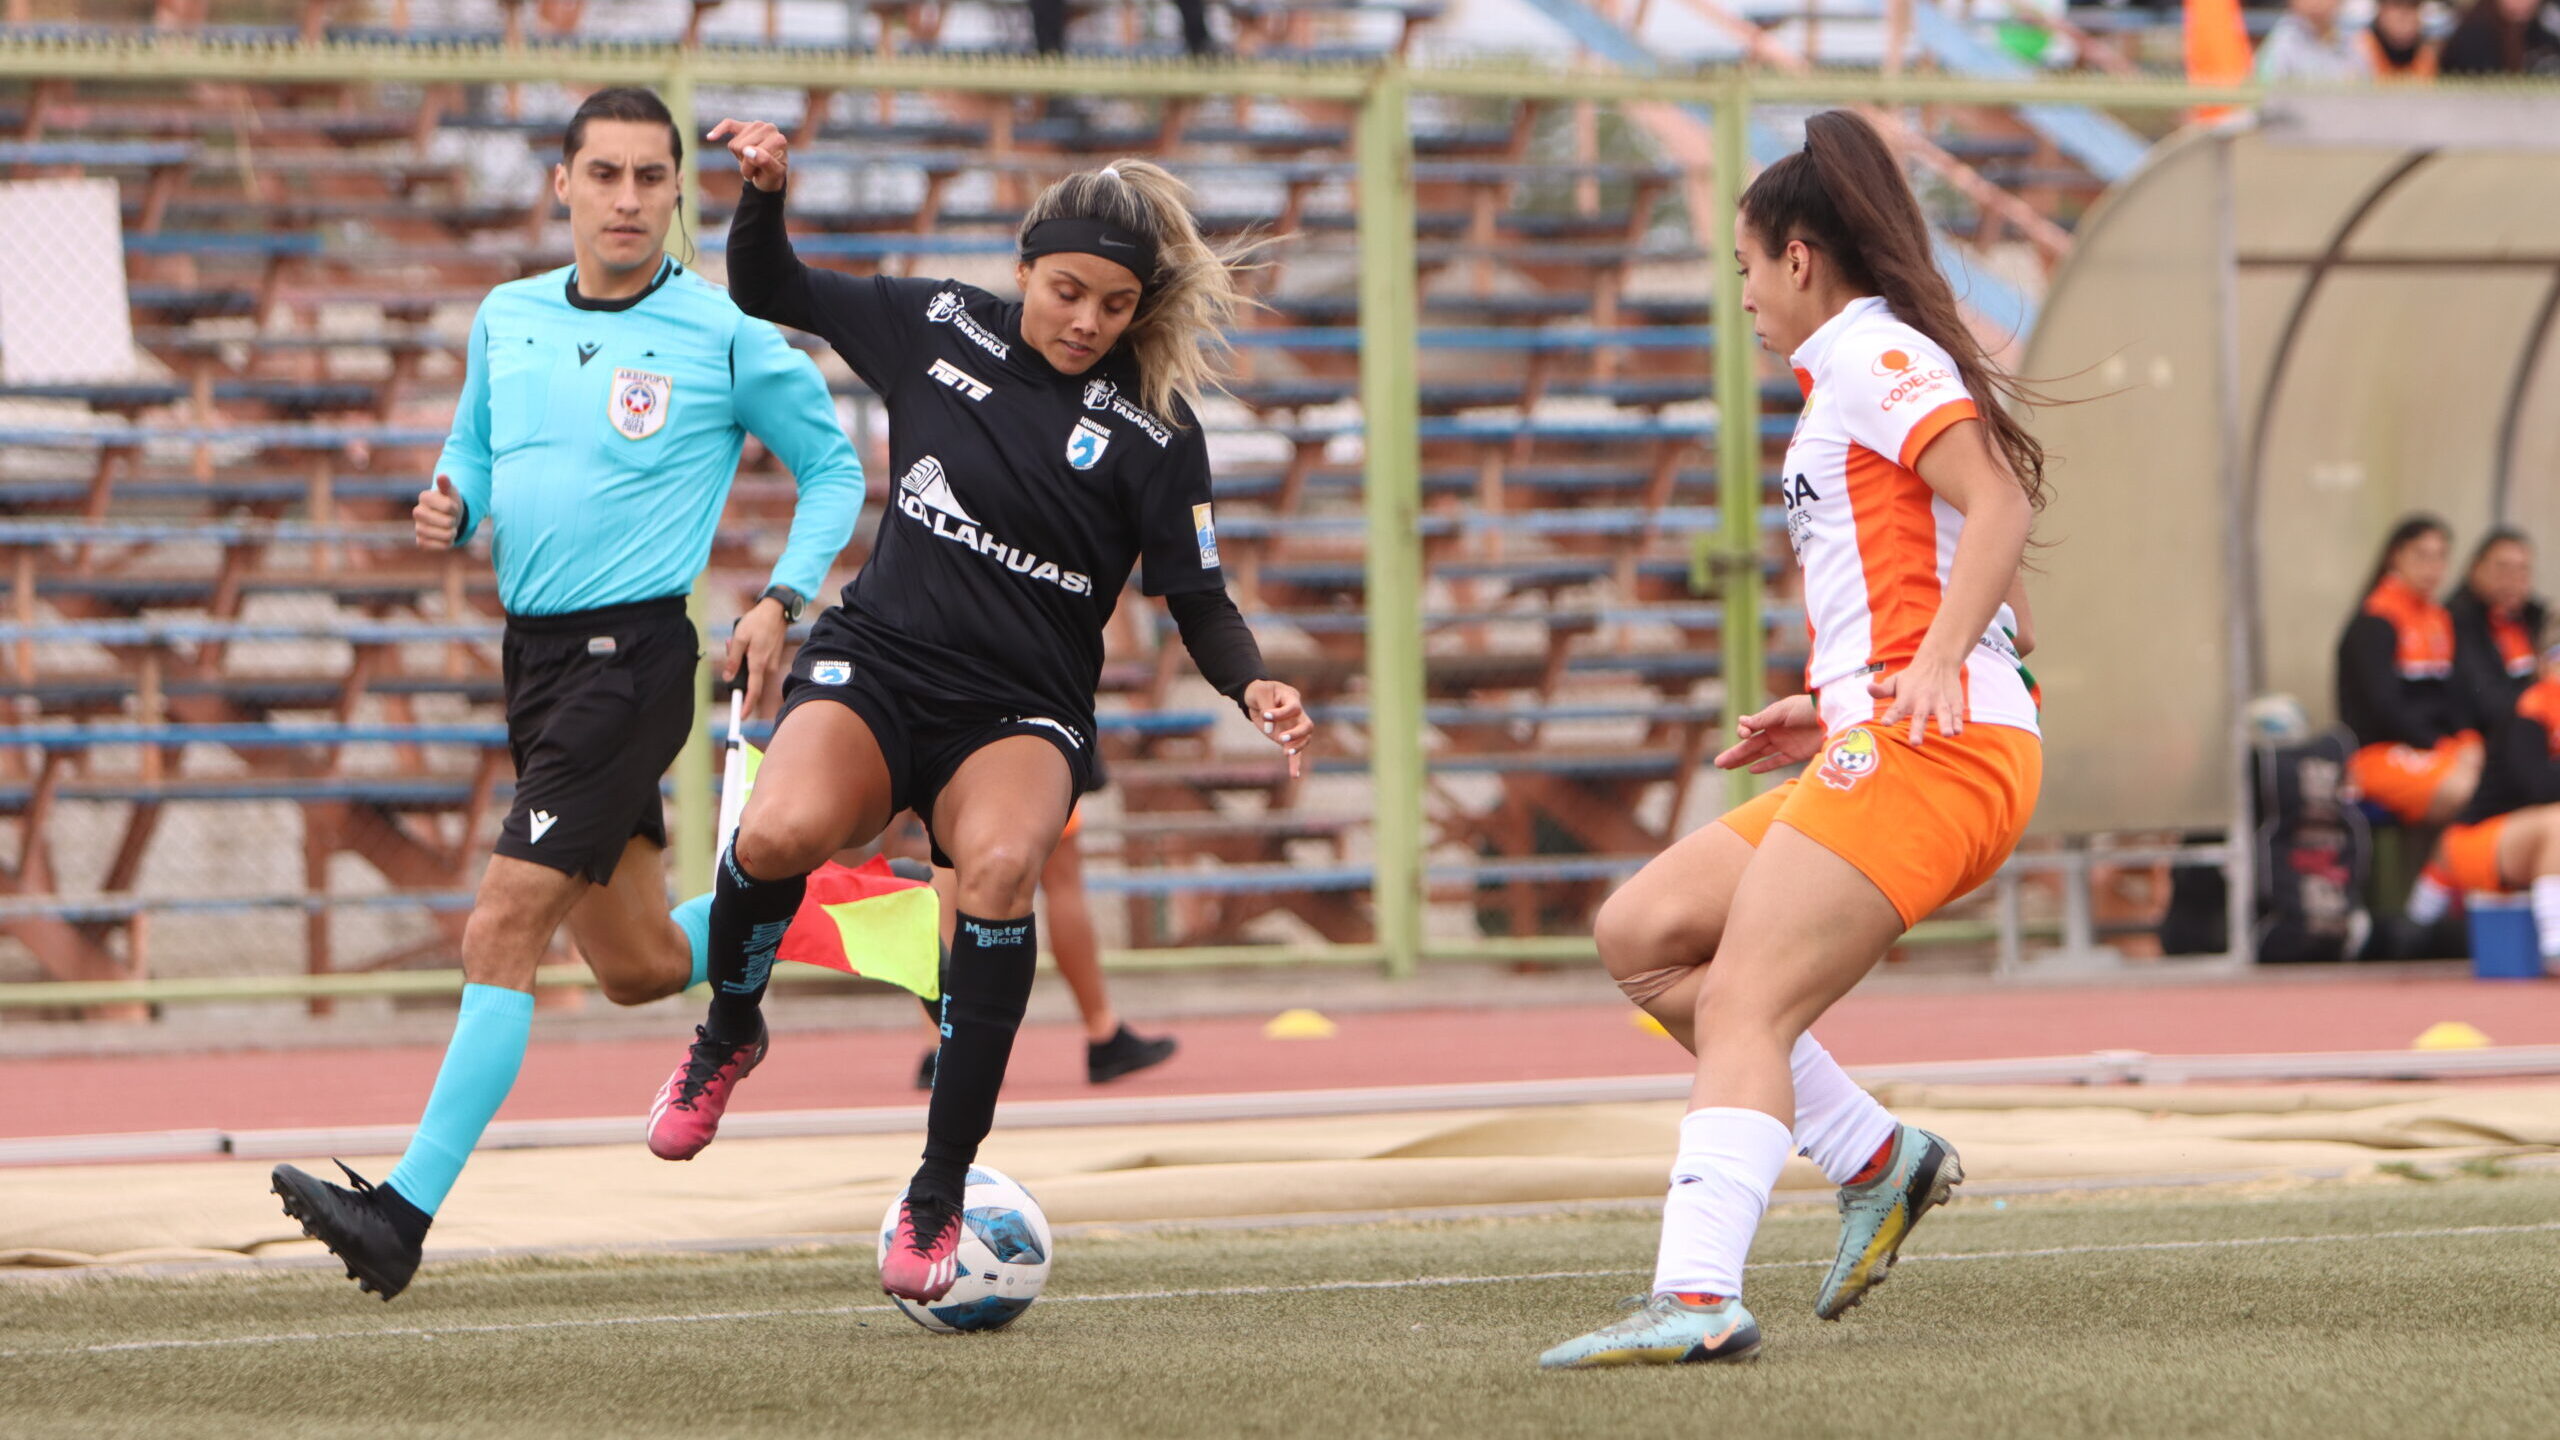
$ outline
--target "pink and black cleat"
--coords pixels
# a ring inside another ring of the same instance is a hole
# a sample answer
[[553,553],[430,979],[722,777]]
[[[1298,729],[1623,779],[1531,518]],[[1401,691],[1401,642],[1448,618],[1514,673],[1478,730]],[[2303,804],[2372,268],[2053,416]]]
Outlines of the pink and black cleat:
[[962,1228],[959,1210],[936,1199],[909,1196],[901,1202],[898,1221],[879,1260],[884,1293],[916,1302],[929,1302],[939,1299],[952,1287],[958,1276],[957,1250]]
[[753,1071],[769,1050],[769,1037],[761,1025],[755,1041],[734,1047],[714,1040],[699,1026],[687,1057],[657,1093],[649,1114],[648,1145],[661,1160],[689,1161],[711,1142],[735,1085]]

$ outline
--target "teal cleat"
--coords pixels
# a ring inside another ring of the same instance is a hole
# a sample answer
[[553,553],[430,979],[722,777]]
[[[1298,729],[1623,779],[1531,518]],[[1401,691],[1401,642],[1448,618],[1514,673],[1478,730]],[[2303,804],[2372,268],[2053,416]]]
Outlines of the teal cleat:
[[1818,1317],[1836,1321],[1886,1278],[1897,1258],[1899,1248],[1924,1214],[1949,1200],[1954,1187],[1964,1180],[1960,1157],[1945,1139],[1906,1124],[1898,1128],[1884,1171],[1872,1181],[1840,1188],[1838,1202],[1843,1221],[1835,1259],[1814,1304]]
[[1547,1350],[1540,1358],[1540,1367],[1550,1369],[1682,1364],[1754,1359],[1763,1339],[1755,1319],[1736,1297],[1712,1306],[1695,1306],[1667,1294],[1625,1302],[1635,1311],[1622,1320]]

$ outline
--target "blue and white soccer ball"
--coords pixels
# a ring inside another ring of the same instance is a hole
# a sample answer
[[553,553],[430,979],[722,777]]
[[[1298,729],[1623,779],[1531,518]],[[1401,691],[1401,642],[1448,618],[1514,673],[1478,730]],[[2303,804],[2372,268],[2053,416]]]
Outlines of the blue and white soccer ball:
[[[899,1309],[922,1327],[940,1333],[988,1332],[1003,1328],[1028,1309],[1044,1288],[1055,1250],[1046,1215],[1026,1188],[995,1169],[974,1165],[968,1173],[963,1205],[963,1231],[957,1250],[958,1278],[941,1299],[927,1304],[892,1296]],[[902,1194],[891,1201],[880,1228],[878,1250],[884,1256],[897,1223]]]

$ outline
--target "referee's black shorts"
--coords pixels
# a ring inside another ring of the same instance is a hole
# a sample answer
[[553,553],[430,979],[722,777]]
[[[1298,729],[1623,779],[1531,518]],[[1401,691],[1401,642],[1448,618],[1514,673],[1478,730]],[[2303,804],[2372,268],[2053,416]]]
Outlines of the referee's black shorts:
[[663,848],[667,838],[659,782],[685,743],[694,721],[694,676],[701,654],[683,595],[558,615],[509,617],[502,644],[509,744],[518,776],[514,800],[495,846],[496,853],[606,884],[631,837],[642,836]]

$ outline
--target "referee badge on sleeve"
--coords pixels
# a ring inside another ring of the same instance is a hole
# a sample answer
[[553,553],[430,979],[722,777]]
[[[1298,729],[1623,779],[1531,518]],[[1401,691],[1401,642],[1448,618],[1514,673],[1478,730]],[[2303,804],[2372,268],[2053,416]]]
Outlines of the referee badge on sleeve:
[[622,367],[616,371],[607,398],[608,418],[613,427],[627,439],[638,440],[649,438],[662,428],[668,413],[672,384],[671,376]]

